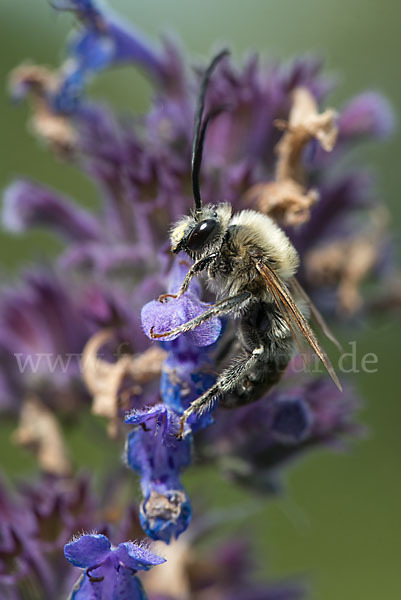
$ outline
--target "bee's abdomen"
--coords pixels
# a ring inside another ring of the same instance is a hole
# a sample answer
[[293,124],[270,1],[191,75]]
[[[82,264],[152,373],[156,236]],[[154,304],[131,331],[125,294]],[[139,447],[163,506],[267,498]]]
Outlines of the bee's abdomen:
[[267,356],[261,358],[257,363],[253,371],[243,378],[243,380],[232,390],[222,395],[220,401],[221,406],[227,408],[233,408],[251,403],[259,399],[268,394],[271,389],[279,382],[287,367],[292,354],[292,347],[286,354],[286,356],[282,355],[280,360],[263,360]]
[[268,393],[274,385],[278,383],[285,371],[292,356],[294,347],[292,338],[289,331],[282,330],[282,336],[277,336],[277,326],[280,321],[274,303],[259,302],[250,306],[241,321],[238,337],[243,349],[243,354],[228,370],[232,370],[233,376],[243,366],[252,355],[256,357],[253,368],[245,373],[236,386],[222,395],[220,402],[222,406],[229,408],[244,405],[257,400]]

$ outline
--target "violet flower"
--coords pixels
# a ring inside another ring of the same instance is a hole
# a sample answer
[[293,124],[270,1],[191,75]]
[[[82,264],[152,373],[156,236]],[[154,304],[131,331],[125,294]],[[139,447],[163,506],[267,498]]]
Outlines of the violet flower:
[[52,5],[58,10],[74,11],[82,25],[69,41],[68,54],[69,58],[62,68],[61,73],[61,82],[58,89],[51,99],[52,107],[58,112],[70,114],[79,108],[81,99],[87,83],[95,74],[109,67],[126,63],[135,63],[139,65],[159,83],[168,84],[169,80],[169,65],[165,55],[162,51],[157,52],[143,35],[132,28],[128,28],[119,18],[111,14],[110,10],[104,11],[99,8],[94,0],[53,0]]
[[178,416],[164,405],[160,404],[146,410],[134,411],[126,417],[125,422],[139,426],[128,435],[126,449],[126,459],[129,466],[140,474],[143,499],[140,509],[140,517],[142,526],[146,534],[155,539],[160,539],[168,543],[173,538],[177,538],[188,526],[191,516],[191,508],[189,499],[180,480],[180,474],[182,470],[190,465],[192,441],[188,435],[182,440],[178,440],[176,436],[179,430]]
[[145,600],[146,596],[139,580],[135,575],[139,570],[147,570],[156,565],[164,563],[164,559],[154,554],[147,548],[131,542],[120,543],[118,547],[113,547],[106,536],[99,534],[87,534],[66,544],[64,551],[67,560],[77,567],[85,569],[85,573],[72,595],[73,600],[88,600],[93,597],[103,597],[112,600]]
[[[208,305],[200,300],[200,283],[193,279],[187,291],[180,298],[166,298],[167,301],[154,300],[148,303],[142,308],[141,317],[144,333],[151,339],[150,333],[153,328],[158,333],[162,333],[178,326],[198,316],[205,311]],[[192,331],[185,333],[181,337],[187,340],[189,346],[203,347],[212,345],[218,339],[221,332],[221,321],[217,317],[207,321]],[[184,260],[177,259],[169,275],[167,293],[173,295],[177,293],[190,265]],[[176,334],[162,339],[167,342],[177,339],[180,335]]]

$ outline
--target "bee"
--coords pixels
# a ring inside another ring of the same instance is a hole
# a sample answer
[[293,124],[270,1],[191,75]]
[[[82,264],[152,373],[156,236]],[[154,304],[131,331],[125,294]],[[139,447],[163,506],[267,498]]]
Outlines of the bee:
[[239,320],[237,335],[241,349],[240,356],[218,376],[216,384],[190,404],[181,417],[181,436],[186,421],[192,413],[203,414],[217,399],[224,407],[235,407],[255,401],[270,391],[283,375],[297,346],[301,350],[300,343],[305,340],[322,362],[340,391],[341,386],[329,359],[308,322],[309,311],[313,313],[329,337],[335,341],[322,318],[294,277],[299,265],[298,253],[282,229],[268,216],[252,210],[245,210],[233,215],[231,204],[225,203],[202,205],[199,177],[206,131],[209,123],[225,108],[221,107],[209,112],[203,120],[206,91],[213,71],[219,62],[229,53],[225,50],[214,57],[203,76],[196,113],[192,154],[192,186],[195,206],[189,215],[182,218],[173,226],[170,236],[172,253],[184,252],[194,261],[187,273],[177,294],[164,294],[158,299],[163,302],[166,297],[178,298],[186,291],[192,278],[199,274],[206,274],[207,285],[216,295],[216,302],[202,314],[172,330],[158,333],[151,329],[151,338],[158,339],[192,330],[210,318],[228,316]]

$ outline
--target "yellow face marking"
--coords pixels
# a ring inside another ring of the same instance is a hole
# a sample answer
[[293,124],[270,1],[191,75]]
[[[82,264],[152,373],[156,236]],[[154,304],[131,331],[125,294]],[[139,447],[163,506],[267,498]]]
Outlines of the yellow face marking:
[[176,248],[183,238],[187,224],[188,223],[182,223],[178,225],[177,225],[171,234],[171,243],[173,251]]

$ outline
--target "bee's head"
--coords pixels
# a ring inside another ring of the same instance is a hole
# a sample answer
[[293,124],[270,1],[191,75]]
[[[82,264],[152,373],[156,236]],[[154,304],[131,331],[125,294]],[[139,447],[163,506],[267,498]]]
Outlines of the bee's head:
[[176,253],[183,251],[193,258],[198,258],[219,250],[228,228],[232,210],[230,204],[223,203],[218,205],[207,205],[202,207],[200,211],[196,211],[191,215],[183,218],[174,225],[170,235],[172,252]]

